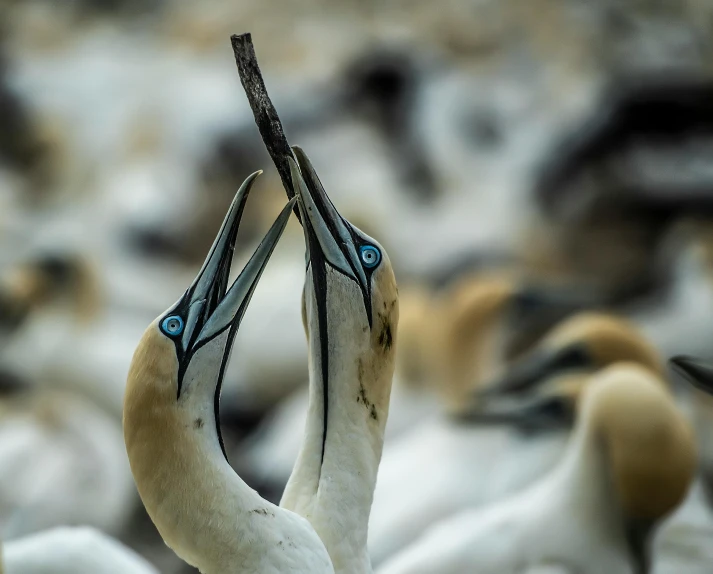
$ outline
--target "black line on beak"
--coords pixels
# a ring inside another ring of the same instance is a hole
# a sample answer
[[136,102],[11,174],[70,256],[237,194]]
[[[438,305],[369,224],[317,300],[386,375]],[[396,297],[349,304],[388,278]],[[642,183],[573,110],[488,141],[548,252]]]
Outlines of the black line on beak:
[[[361,290],[370,330],[373,326],[373,314],[371,306],[371,296],[370,279],[372,271],[362,268],[358,269],[354,266],[360,264],[353,261],[339,232],[335,218],[327,207],[331,208],[347,231],[357,254],[364,241],[357,235],[349,222],[343,218],[332,202],[305,152],[298,146],[293,146],[292,149],[296,158],[301,174],[311,198],[327,227],[332,239],[340,250],[351,270],[353,277],[348,275],[333,265],[325,258],[325,263],[330,265],[332,269],[358,284]],[[303,227],[311,228],[308,216],[302,223]],[[360,270],[367,279],[366,284],[362,284],[360,278]],[[318,241],[314,241],[314,247],[322,252]],[[312,257],[314,249],[310,243],[310,257]]]
[[575,419],[574,404],[562,397],[557,395],[528,397],[524,402],[514,405],[485,404],[476,408],[458,413],[453,417],[456,421],[466,424],[489,425],[509,425],[526,434],[535,434],[551,430],[565,429],[573,427]]
[[593,366],[594,362],[585,344],[578,342],[553,351],[546,350],[536,351],[516,362],[501,379],[490,384],[477,394],[483,397],[524,392],[553,376],[568,371],[586,368]]
[[323,404],[323,427],[322,446],[320,463],[323,463],[325,454],[328,425],[329,395],[329,339],[327,311],[327,298],[326,267],[327,263],[319,246],[318,241],[311,227],[308,222],[305,227],[310,249],[310,263],[312,271],[312,279],[316,302],[320,345],[320,365],[322,382]]
[[713,395],[713,366],[707,364],[701,360],[690,356],[679,355],[669,359],[669,362],[675,372],[680,375],[696,388],[708,394]]

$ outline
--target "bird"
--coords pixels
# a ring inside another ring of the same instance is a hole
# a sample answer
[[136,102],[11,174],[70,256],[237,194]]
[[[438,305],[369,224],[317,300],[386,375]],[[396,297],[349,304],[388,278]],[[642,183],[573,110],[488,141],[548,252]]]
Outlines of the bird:
[[[655,350],[632,325],[609,315],[581,312],[555,325],[530,351],[503,367],[494,365],[500,348],[498,339],[507,329],[508,322],[498,315],[519,307],[518,299],[532,298],[503,279],[485,278],[449,300],[453,303],[443,329],[440,378],[441,394],[447,398],[448,416],[438,416],[422,422],[411,432],[386,445],[376,489],[369,532],[369,546],[374,564],[378,565],[411,543],[434,522],[464,508],[473,508],[517,491],[546,473],[560,457],[566,445],[572,419],[570,407],[553,413],[545,408],[531,408],[523,417],[517,404],[515,410],[494,412],[497,405],[483,409],[473,395],[514,387],[521,379],[544,382],[561,376],[567,357],[581,355],[592,361],[576,365],[571,360],[571,371],[588,375],[607,364],[624,359],[641,363],[656,372],[663,372],[662,362]],[[550,403],[561,409],[570,399],[557,394]],[[513,293],[520,293],[512,303]]]
[[227,289],[230,260],[244,202],[257,173],[247,179],[238,192],[199,275],[182,298],[148,327],[134,354],[128,375],[123,424],[129,462],[143,503],[165,542],[184,560],[207,574],[234,572],[370,572],[365,535],[388,410],[398,312],[398,296],[391,264],[384,248],[343,219],[329,199],[305,153],[293,147],[297,162],[289,160],[307,243],[307,266],[303,299],[303,321],[309,345],[310,405],[303,446],[279,507],[261,498],[230,468],[222,448],[217,411],[222,376],[234,336],[251,293],[290,215],[295,200],[286,206],[237,280]]
[[84,525],[99,528],[111,534],[118,534],[127,524],[130,512],[138,502],[123,443],[121,429],[117,420],[83,397],[70,391],[46,388],[29,389],[23,384],[21,389],[0,398],[0,535],[3,540],[11,540],[61,525]]
[[[509,340],[516,337],[521,346],[523,341],[534,340],[541,328],[573,309],[573,298],[553,297],[545,290],[513,277],[511,273],[488,271],[462,278],[443,293],[437,292],[418,282],[399,284],[399,304],[398,345],[395,356],[396,364],[385,439],[386,449],[404,433],[410,432],[416,424],[433,430],[433,419],[438,417],[443,409],[439,397],[447,405],[458,405],[471,382],[486,375],[486,369],[497,367],[499,356],[508,354]],[[272,500],[278,499],[289,477],[299,452],[309,398],[309,390],[305,387],[294,392],[267,415],[254,434],[236,448],[236,466],[244,478],[264,496]],[[436,375],[434,363],[439,360],[441,332],[437,325],[444,320],[454,331],[447,340],[468,347],[469,351],[450,355],[454,362],[460,361],[449,381],[458,380],[458,384],[444,384],[440,377],[451,377],[450,373]],[[372,511],[391,519],[391,507],[383,505],[383,501],[401,501],[402,494],[392,492],[390,487]],[[408,471],[391,461],[387,453],[385,465],[401,477]],[[409,455],[419,464],[421,460],[419,441],[414,441]],[[394,529],[388,527],[382,536],[369,535],[383,542],[395,538]],[[403,491],[402,478],[391,483],[394,491]],[[397,532],[406,533],[406,528],[399,528]]]
[[[575,419],[575,400],[589,381],[589,377],[600,369],[619,360],[631,360],[638,356],[637,363],[646,366],[664,380],[668,381],[662,361],[650,341],[630,322],[624,318],[602,313],[586,312],[566,320],[545,339],[540,349],[525,358],[513,369],[510,377],[503,377],[494,387],[501,396],[511,394],[535,394],[525,403],[534,424],[551,424],[553,416]],[[664,525],[656,539],[655,546],[656,559],[655,574],[698,574],[706,571],[713,556],[708,550],[707,541],[713,531],[713,517],[703,503],[706,492],[704,450],[707,436],[696,424],[694,403],[694,427],[697,431],[697,446],[704,480],[697,479],[685,501]],[[506,478],[517,470],[515,466],[501,474]],[[559,338],[560,343],[570,340],[558,352],[556,342]],[[512,463],[520,466],[523,461],[518,459]]]
[[633,361],[641,364],[664,377],[664,364],[656,348],[635,324],[622,317],[610,313],[585,311],[565,319],[548,332],[543,339],[518,360],[514,362],[505,374],[484,384],[479,391],[480,397],[523,392],[549,377],[568,372],[593,373],[607,365],[620,361]]
[[159,574],[155,568],[132,550],[96,529],[88,527],[68,527],[64,526],[42,531],[19,539],[4,543],[0,557],[0,574]]
[[615,295],[650,290],[658,281],[655,266],[656,254],[672,223],[682,216],[710,216],[712,209],[706,171],[695,168],[710,136],[712,116],[709,101],[713,86],[708,79],[686,74],[675,77],[652,75],[605,83],[592,100],[589,112],[557,142],[533,181],[532,198],[540,213],[535,219],[535,233],[524,235],[525,252],[532,252],[532,245],[541,242],[547,255],[538,264],[553,263]]
[[680,504],[686,495],[695,473],[696,455],[692,429],[678,408],[660,376],[639,364],[620,362],[611,365],[594,375],[582,393],[576,426],[563,457],[553,470],[528,489],[487,507],[467,510],[435,525],[410,547],[383,565],[378,574],[412,574],[432,572],[451,574],[476,571],[483,574],[509,572],[551,572],[593,574],[643,574],[651,570],[651,540],[662,520]]
[[53,252],[46,251],[32,254],[28,257],[7,266],[0,277],[0,331],[3,335],[3,339],[10,338],[33,312],[63,304],[71,308],[74,317],[85,320],[95,314],[98,303],[94,273],[89,262],[77,254],[58,251]]
[[391,263],[383,247],[342,218],[329,199],[309,159],[300,148],[294,147],[303,180],[291,159],[292,180],[297,180],[309,258],[309,264],[303,300],[303,314],[310,351],[310,405],[303,446],[280,504],[308,517],[329,550],[336,572],[369,572],[371,568],[367,547],[367,529],[387,420],[394,367],[399,311],[397,286]]

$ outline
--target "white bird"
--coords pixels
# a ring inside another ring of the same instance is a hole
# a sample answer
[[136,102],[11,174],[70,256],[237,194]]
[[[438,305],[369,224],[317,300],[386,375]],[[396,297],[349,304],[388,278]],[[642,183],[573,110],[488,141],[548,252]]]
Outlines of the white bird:
[[662,519],[676,508],[685,497],[695,472],[696,460],[692,431],[660,377],[639,365],[618,362],[595,375],[583,392],[577,425],[562,460],[547,476],[525,491],[483,509],[467,510],[436,525],[414,544],[388,562],[378,571],[383,574],[456,573],[476,572],[484,574],[551,571],[572,574],[641,574],[649,572],[651,539]]
[[[521,489],[550,470],[560,458],[566,446],[571,420],[554,421],[556,425],[545,432],[523,433],[520,424],[539,424],[540,413],[535,409],[527,413],[530,420],[520,420],[522,415],[505,413],[499,425],[486,420],[465,423],[441,416],[424,422],[412,432],[386,444],[374,498],[369,534],[369,546],[374,564],[378,565],[413,541],[435,522],[465,508],[473,508]],[[565,372],[589,374],[610,363],[621,360],[636,361],[657,372],[662,372],[662,363],[652,346],[627,322],[605,315],[581,313],[557,325],[527,354],[513,364],[493,387],[502,390],[554,378]],[[451,322],[443,326],[444,366],[441,384],[455,414],[465,414],[473,393],[484,385],[497,369],[493,364],[503,326],[489,330],[509,292],[502,283],[480,283],[478,298],[467,296],[459,314],[454,307]],[[557,415],[567,417],[566,411]]]
[[122,544],[97,530],[87,527],[58,527],[9,542],[4,543],[0,560],[0,574],[158,574],[157,570],[137,554]]
[[232,287],[227,289],[229,265],[241,212],[254,176],[243,183],[199,275],[180,300],[148,327],[135,353],[129,373],[124,412],[124,436],[132,469],[142,500],[165,542],[183,559],[207,574],[293,572],[370,572],[366,543],[367,525],[387,416],[394,358],[394,338],[398,314],[397,290],[389,259],[381,247],[340,216],[325,193],[308,159],[295,147],[300,167],[291,161],[293,184],[297,191],[308,247],[308,263],[302,311],[310,348],[310,405],[303,447],[280,507],[261,499],[229,466],[221,447],[217,405],[221,381],[235,332],[259,277],[289,217],[292,203],[288,204]]
[[138,502],[127,459],[118,421],[82,397],[70,392],[46,389],[36,389],[1,398],[0,403],[0,534],[5,541],[59,525],[89,525],[115,534],[126,525],[129,514]]

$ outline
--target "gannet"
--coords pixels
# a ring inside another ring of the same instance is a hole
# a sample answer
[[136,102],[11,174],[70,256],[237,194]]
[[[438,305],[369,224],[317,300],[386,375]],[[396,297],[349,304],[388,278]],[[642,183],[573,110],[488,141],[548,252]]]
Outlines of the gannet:
[[659,376],[642,366],[630,363],[616,363],[597,373],[583,391],[577,424],[562,460],[548,475],[526,490],[507,499],[484,508],[464,511],[434,526],[410,547],[391,559],[379,570],[379,574],[462,573],[500,574],[504,572],[530,572],[551,571],[569,574],[642,574],[649,572],[651,539],[662,519],[676,508],[684,498],[695,473],[696,457],[692,430]]
[[506,374],[487,383],[479,391],[481,395],[512,393],[524,391],[546,378],[560,373],[575,372],[592,373],[610,364],[621,361],[631,361],[639,363],[663,376],[664,366],[657,350],[638,329],[636,325],[621,317],[601,312],[581,312],[563,321],[548,332],[542,340],[512,365]]
[[398,309],[396,285],[389,260],[383,248],[343,219],[332,205],[303,151],[294,148],[300,164],[290,163],[308,245],[307,270],[303,300],[303,320],[310,347],[310,402],[304,444],[280,507],[262,499],[231,470],[222,450],[217,410],[221,381],[234,336],[251,293],[287,221],[293,203],[288,204],[230,290],[226,290],[230,259],[242,209],[254,176],[248,178],[237,195],[199,275],[183,297],[149,326],[135,353],[129,373],[124,412],[125,440],[131,466],[142,500],[165,542],[183,559],[207,574],[234,572],[367,572],[371,570],[366,549],[366,529],[388,410]]
[[96,527],[116,536],[126,525],[129,515],[138,502],[123,443],[120,422],[83,397],[71,392],[44,388],[36,388],[0,398],[0,537],[6,541],[61,525],[82,525]]
[[[486,328],[504,297],[500,282],[480,285],[482,302],[477,306],[474,294],[462,298],[461,314],[453,307],[451,326],[444,326],[443,347],[449,351],[441,355],[444,366],[440,384],[452,387],[444,393],[456,399],[448,403],[459,407],[451,413],[475,420],[469,423],[443,417],[427,421],[392,444],[387,443],[376,489],[369,534],[369,546],[375,566],[412,542],[435,522],[465,508],[474,508],[519,490],[549,471],[560,458],[567,444],[573,409],[571,396],[562,396],[563,387],[550,397],[549,404],[525,411],[505,413],[500,424],[493,424],[481,415],[491,416],[493,407],[487,405],[484,412],[464,394],[487,388],[501,392],[522,380],[541,383],[572,375],[588,375],[618,359],[637,362],[658,373],[663,373],[662,361],[651,346],[634,327],[625,321],[603,314],[581,313],[563,321],[550,330],[540,342],[497,377],[488,379],[499,370],[478,364],[478,358],[493,361],[494,337]],[[522,432],[526,424],[531,432]],[[555,405],[555,413],[547,410]]]

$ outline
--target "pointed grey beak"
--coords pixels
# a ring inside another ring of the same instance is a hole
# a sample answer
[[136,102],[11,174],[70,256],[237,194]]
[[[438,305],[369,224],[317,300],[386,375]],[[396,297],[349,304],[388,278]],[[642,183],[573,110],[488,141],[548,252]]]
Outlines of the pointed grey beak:
[[179,361],[178,390],[180,395],[183,376],[195,351],[229,328],[237,329],[261,275],[286,226],[295,203],[296,197],[287,203],[241,273],[228,290],[228,284],[232,258],[239,226],[247,198],[255,179],[262,172],[256,172],[245,180],[234,199],[205,261],[196,278],[183,296],[165,316],[173,319],[186,321],[180,336],[173,337]]
[[556,350],[551,350],[536,351],[515,362],[513,366],[499,379],[487,385],[476,394],[483,397],[520,393],[531,390],[554,375],[573,370],[589,368],[593,366],[593,361],[584,343],[574,343]]
[[565,397],[549,394],[535,394],[514,402],[499,403],[499,401],[487,402],[472,409],[463,411],[456,416],[456,420],[464,423],[481,425],[502,424],[517,428],[524,432],[533,432],[569,428],[574,424],[575,416],[575,406],[573,401],[568,401]]
[[286,204],[246,265],[204,325],[198,337],[197,345],[203,344],[213,338],[232,325],[239,325],[261,275],[275,248],[286,226],[297,198],[293,198]]
[[293,150],[298,163],[288,158],[294,187],[298,198],[303,225],[308,243],[308,254],[311,260],[314,256],[322,257],[334,268],[356,280],[365,288],[367,281],[364,271],[360,263],[356,245],[348,224],[338,212],[327,195],[309,159],[301,148],[294,146]]
[[677,356],[670,359],[669,362],[675,372],[679,373],[690,383],[697,388],[709,394],[713,395],[713,366],[699,359],[688,356]]
[[232,203],[210,250],[198,274],[179,303],[179,307],[187,308],[186,319],[186,324],[182,337],[182,349],[187,352],[194,344],[203,326],[226,294],[232,259],[239,226],[249,193],[255,180],[263,172],[259,171],[252,174],[243,182]]

